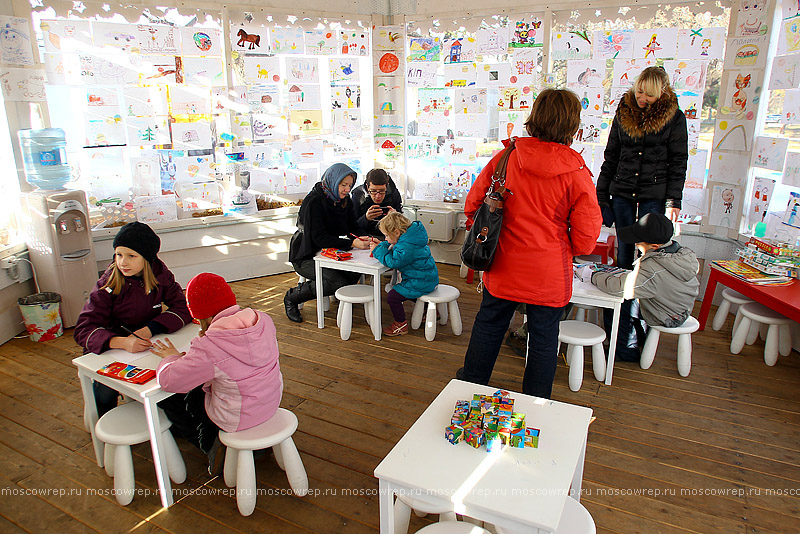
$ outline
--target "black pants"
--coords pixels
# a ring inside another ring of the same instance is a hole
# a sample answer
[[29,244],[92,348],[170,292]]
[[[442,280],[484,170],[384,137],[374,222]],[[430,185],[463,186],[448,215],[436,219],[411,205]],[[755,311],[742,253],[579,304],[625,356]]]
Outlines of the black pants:
[[172,424],[171,431],[174,437],[180,437],[188,441],[205,453],[208,454],[217,436],[220,429],[208,416],[205,409],[205,393],[201,386],[198,387],[185,394],[177,393],[159,402],[158,406],[165,412]]
[[[322,269],[323,296],[333,295],[339,288],[357,283],[362,274],[332,269]],[[311,281],[316,281],[315,263],[313,258],[292,264],[296,272],[300,275]]]

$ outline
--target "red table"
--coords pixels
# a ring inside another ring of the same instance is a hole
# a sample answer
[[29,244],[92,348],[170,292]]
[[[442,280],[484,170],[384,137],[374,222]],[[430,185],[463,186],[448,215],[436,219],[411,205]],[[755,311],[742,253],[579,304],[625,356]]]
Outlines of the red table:
[[720,283],[780,313],[796,322],[800,322],[800,283],[795,279],[790,285],[776,286],[765,286],[746,282],[719,268],[712,264],[709,279],[704,295],[700,312],[698,319],[700,324],[699,330],[703,330],[707,320],[717,284]]

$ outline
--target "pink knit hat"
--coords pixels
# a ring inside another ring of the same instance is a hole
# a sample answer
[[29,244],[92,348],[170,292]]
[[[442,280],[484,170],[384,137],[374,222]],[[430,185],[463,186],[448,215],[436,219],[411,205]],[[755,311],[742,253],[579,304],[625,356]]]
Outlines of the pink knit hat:
[[236,297],[222,276],[210,273],[200,273],[191,279],[186,288],[186,297],[189,310],[194,319],[205,319],[212,318],[221,311],[236,304]]

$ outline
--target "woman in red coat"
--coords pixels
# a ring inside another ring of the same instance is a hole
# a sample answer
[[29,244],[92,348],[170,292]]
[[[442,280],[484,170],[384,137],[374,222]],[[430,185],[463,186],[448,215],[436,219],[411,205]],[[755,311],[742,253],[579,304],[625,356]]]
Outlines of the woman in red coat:
[[[572,293],[572,259],[574,255],[591,254],[601,227],[601,215],[590,173],[581,156],[569,147],[580,123],[581,105],[576,95],[568,90],[546,89],[537,97],[525,126],[531,138],[519,138],[508,160],[503,224],[491,269],[483,274],[483,299],[475,321],[463,368],[458,371],[457,378],[481,384],[488,384],[502,342],[518,302],[526,304],[529,329],[527,363],[523,380],[523,393],[546,398],[550,397],[557,361],[558,323]],[[464,210],[470,224],[487,191],[495,168],[500,158],[498,153],[482,171],[467,196]]]

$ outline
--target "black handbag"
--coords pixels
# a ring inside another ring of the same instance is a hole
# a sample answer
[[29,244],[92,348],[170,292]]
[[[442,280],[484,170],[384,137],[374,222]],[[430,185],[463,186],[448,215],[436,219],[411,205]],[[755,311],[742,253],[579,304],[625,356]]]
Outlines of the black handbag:
[[468,267],[476,271],[488,271],[494,258],[502,225],[504,194],[507,190],[505,186],[506,171],[509,157],[515,146],[515,138],[511,138],[508,146],[498,162],[492,177],[492,181],[487,191],[483,202],[475,213],[473,219],[473,224],[466,236],[461,251],[461,261]]

